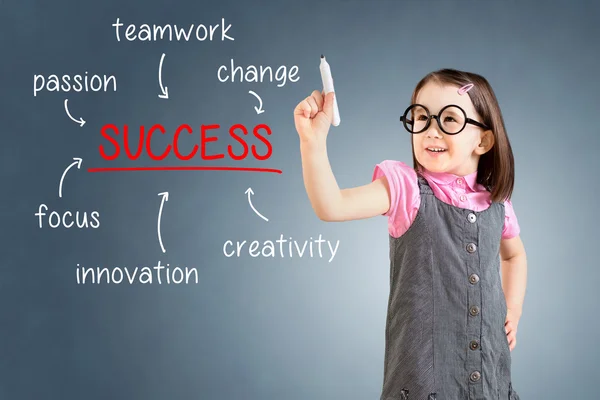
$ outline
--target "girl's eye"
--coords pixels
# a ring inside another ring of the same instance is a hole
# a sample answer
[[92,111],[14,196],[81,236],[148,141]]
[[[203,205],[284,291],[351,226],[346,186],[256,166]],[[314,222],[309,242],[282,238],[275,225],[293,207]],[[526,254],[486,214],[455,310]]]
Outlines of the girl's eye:
[[416,120],[420,120],[422,121],[427,119],[428,118],[424,115],[418,115],[416,119]]
[[447,122],[456,122],[454,118],[452,117],[446,117],[445,120]]

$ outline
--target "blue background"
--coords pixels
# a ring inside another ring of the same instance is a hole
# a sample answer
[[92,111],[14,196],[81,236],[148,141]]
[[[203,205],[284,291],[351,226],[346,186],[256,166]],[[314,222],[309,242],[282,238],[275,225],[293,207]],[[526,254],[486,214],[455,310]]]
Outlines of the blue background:
[[[529,261],[527,294],[513,357],[513,382],[522,399],[597,399],[599,316],[598,228],[599,159],[598,116],[599,7],[598,2],[466,1],[210,2],[194,1],[0,1],[0,120],[2,124],[1,168],[0,339],[0,399],[287,399],[377,399],[381,390],[389,268],[386,218],[327,224],[315,216],[304,190],[298,139],[291,113],[298,102],[321,85],[318,63],[321,52],[327,56],[335,81],[342,124],[329,132],[327,153],[341,188],[369,183],[375,164],[387,158],[411,162],[410,140],[398,120],[417,81],[429,72],[446,66],[476,72],[488,78],[500,101],[516,161],[516,183],[513,199]],[[195,128],[184,144],[193,145],[201,124],[220,124],[219,142],[208,144],[209,153],[226,152],[231,124],[270,125],[273,156],[267,161],[180,161],[171,156],[162,163],[147,160],[107,162],[99,156],[100,128],[107,123],[132,126],[164,124],[167,134],[153,138],[153,146],[167,145],[174,130],[184,122]],[[184,285],[76,284],[76,267],[143,267],[159,263],[198,269],[199,283]],[[113,25],[118,18],[126,24],[218,24],[224,17],[235,40],[223,42],[117,42]],[[222,246],[226,240],[277,240],[281,234],[301,241],[322,236],[340,244],[336,258],[224,257]],[[233,58],[237,65],[298,66],[300,81],[277,88],[277,83],[221,83],[216,70]],[[118,92],[33,92],[33,75],[85,73],[116,76]],[[54,211],[100,211],[99,229],[39,228],[35,213],[42,202]],[[89,173],[86,168],[193,164],[277,168],[282,174],[229,171],[162,171]],[[162,213],[163,254],[157,239],[158,192],[170,192]],[[57,196],[60,177],[74,157],[83,158],[82,169],[72,168],[65,177],[62,199]],[[162,53],[166,54],[161,75],[170,99],[159,99],[158,66]],[[62,105],[67,98],[72,116],[87,120],[82,128],[68,118]],[[264,221],[251,210],[245,191],[251,186],[253,206],[270,221]],[[253,107],[259,104],[249,89],[261,96],[265,112],[258,116]]]

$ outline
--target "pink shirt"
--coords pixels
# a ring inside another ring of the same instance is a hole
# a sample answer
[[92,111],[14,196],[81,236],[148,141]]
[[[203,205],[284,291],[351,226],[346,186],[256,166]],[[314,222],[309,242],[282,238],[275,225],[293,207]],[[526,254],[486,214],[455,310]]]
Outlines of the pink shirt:
[[[390,189],[391,205],[389,211],[383,215],[388,216],[388,229],[391,236],[399,237],[406,232],[414,220],[420,205],[420,195],[416,171],[401,161],[386,160],[375,166],[372,181],[382,176],[386,176]],[[440,200],[448,204],[461,208],[472,210],[477,212],[487,209],[491,204],[491,195],[484,186],[476,183],[477,172],[463,177],[447,173],[435,173],[425,170],[422,174],[429,184],[435,196]],[[510,200],[504,202],[505,208],[505,217],[502,238],[507,239],[515,237],[520,233],[520,228]]]

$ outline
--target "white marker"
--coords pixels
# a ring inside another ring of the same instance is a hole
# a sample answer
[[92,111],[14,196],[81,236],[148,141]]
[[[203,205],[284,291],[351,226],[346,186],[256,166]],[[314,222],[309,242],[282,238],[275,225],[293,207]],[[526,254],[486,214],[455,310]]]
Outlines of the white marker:
[[[324,55],[321,55],[320,69],[323,85],[323,90],[325,94],[330,92],[334,92],[334,88],[333,79],[331,73],[330,67],[325,58]],[[337,97],[338,96],[334,97],[333,112],[333,126],[338,126],[340,123],[340,116],[337,101]]]

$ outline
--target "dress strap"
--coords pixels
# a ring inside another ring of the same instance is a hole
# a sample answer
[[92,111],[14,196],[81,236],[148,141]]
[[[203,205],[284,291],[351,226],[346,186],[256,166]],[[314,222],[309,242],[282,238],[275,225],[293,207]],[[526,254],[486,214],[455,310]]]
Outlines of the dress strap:
[[433,192],[427,181],[422,175],[417,172],[417,176],[419,189],[421,194],[433,194]]

